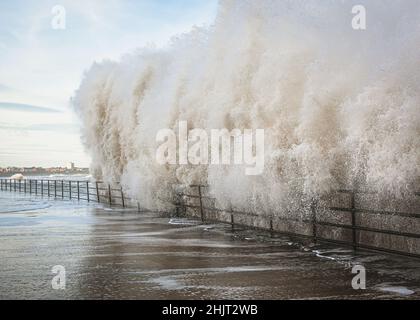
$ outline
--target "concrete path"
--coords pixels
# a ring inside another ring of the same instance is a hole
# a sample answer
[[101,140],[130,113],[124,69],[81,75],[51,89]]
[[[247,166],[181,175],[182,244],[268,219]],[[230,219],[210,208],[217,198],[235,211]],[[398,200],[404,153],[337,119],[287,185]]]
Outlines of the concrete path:
[[[141,214],[128,210],[123,211],[74,202],[56,201],[5,192],[0,192],[0,299],[382,299],[420,299],[420,260],[363,252],[356,255],[348,248],[306,245],[286,237],[271,239],[266,233],[246,230],[231,232],[228,225],[203,225],[187,219],[172,219],[151,214]],[[361,264],[366,268],[367,290],[353,290],[351,283],[353,276],[351,267],[356,264]],[[52,268],[58,265],[65,267],[66,289],[54,290],[52,286]]]

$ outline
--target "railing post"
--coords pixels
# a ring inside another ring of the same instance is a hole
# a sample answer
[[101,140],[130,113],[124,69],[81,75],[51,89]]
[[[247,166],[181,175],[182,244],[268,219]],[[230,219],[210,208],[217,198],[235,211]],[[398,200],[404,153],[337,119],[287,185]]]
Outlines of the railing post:
[[37,196],[38,188],[38,181],[36,178],[35,183],[35,193]]
[[201,187],[199,184],[198,188],[199,198],[200,205],[200,209],[201,219],[203,223],[204,221],[204,212],[203,208],[202,197]]
[[44,180],[41,180],[41,195],[43,198],[43,190]]
[[90,196],[89,185],[89,181],[87,181],[86,184],[86,189],[87,201],[90,202]]
[[16,180],[14,178],[13,182],[14,180],[14,192],[18,191],[17,190],[16,184]]
[[317,241],[317,210],[316,200],[314,199],[312,199],[311,204],[312,222],[312,228],[313,240],[315,244]]
[[68,181],[69,187],[69,198],[71,201],[72,197],[72,183],[71,182],[73,181]]
[[121,193],[122,205],[124,209],[125,207],[124,195],[122,186],[120,187],[121,189]]
[[108,191],[109,203],[110,207],[112,204],[112,200],[111,187],[109,183],[108,185]]
[[62,180],[61,183],[61,191],[62,199],[64,199],[64,180]]
[[10,186],[10,191],[12,191],[12,182],[11,178],[9,182]]
[[19,180],[19,193],[21,193],[21,180]]
[[99,188],[97,180],[96,183],[96,188],[97,202],[100,203],[100,199]]
[[351,197],[351,206],[352,224],[352,235],[353,249],[356,250],[357,248],[357,242],[356,223],[356,211],[355,198],[355,194],[354,190],[352,190],[350,195]]
[[270,237],[273,237],[274,235],[273,220],[274,219],[270,218]]
[[26,183],[27,180],[25,178],[24,183],[24,192],[26,195],[27,190]]
[[78,184],[80,184],[78,180],[77,182],[77,189],[78,201],[80,201],[80,185]]
[[235,228],[234,225],[234,216],[232,212],[230,216],[231,222],[231,228],[233,232]]
[[28,193],[32,194],[32,179],[30,179],[29,182],[29,186],[30,192]]
[[50,196],[50,180],[47,181],[48,193],[48,199]]
[[137,205],[138,213],[142,212],[141,211],[140,206],[140,204],[137,200]]
[[57,180],[54,180],[54,197],[57,198]]

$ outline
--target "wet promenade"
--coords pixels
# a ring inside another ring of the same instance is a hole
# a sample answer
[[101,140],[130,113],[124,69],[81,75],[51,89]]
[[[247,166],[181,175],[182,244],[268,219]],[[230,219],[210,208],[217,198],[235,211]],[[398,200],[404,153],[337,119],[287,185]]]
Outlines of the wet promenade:
[[[244,230],[231,231],[228,225],[202,225],[197,221],[164,217],[127,210],[112,209],[92,204],[48,200],[21,194],[0,192],[0,299],[416,299],[420,298],[420,260],[361,251],[356,254],[348,248],[334,246],[303,244],[295,239],[284,237],[271,238],[263,232]],[[351,285],[352,276],[351,269],[354,264],[362,264],[367,270],[367,290],[354,290]],[[66,273],[66,290],[54,290],[50,282],[54,276],[51,270],[56,265],[64,266]]]

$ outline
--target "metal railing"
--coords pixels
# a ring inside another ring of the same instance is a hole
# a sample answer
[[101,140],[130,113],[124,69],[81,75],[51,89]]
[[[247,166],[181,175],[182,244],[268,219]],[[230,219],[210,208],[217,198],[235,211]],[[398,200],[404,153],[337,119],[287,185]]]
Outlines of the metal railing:
[[[179,216],[181,210],[193,209],[197,211],[202,222],[229,222],[233,231],[237,227],[242,227],[263,229],[269,231],[273,235],[277,233],[292,236],[296,236],[308,238],[315,242],[327,242],[349,246],[356,250],[357,248],[381,251],[389,253],[406,255],[420,258],[420,252],[414,252],[392,249],[382,246],[363,243],[360,239],[362,233],[376,234],[407,239],[420,239],[420,233],[405,232],[397,230],[372,227],[358,223],[360,215],[380,215],[414,219],[420,222],[420,214],[409,212],[378,210],[364,208],[357,206],[356,195],[366,193],[350,190],[339,190],[337,194],[346,194],[350,196],[350,206],[333,206],[321,207],[317,201],[313,200],[309,207],[309,214],[304,217],[289,217],[276,214],[260,214],[235,210],[233,208],[221,209],[215,206],[216,198],[207,196],[204,191],[208,187],[204,185],[191,185],[189,192],[179,193],[176,201],[172,203],[175,207]],[[0,179],[0,190],[6,191],[26,193],[66,200],[74,200],[101,203],[112,206],[131,207],[141,211],[139,202],[126,196],[121,186],[115,187],[100,181],[93,182],[87,181],[27,179],[22,180]],[[279,223],[303,223],[310,227],[310,234],[275,230],[274,225]],[[321,209],[339,212],[350,216],[350,224],[322,220],[320,215]],[[350,232],[350,237],[335,238],[326,236],[320,229],[331,228],[337,230]],[[266,227],[257,227],[241,222],[241,217],[247,217],[253,220],[264,219]],[[216,214],[224,214],[226,219],[220,219]],[[415,193],[414,196],[418,201],[420,193]],[[208,212],[215,214],[215,218],[211,217]],[[195,200],[196,204],[191,204],[189,200]],[[211,205],[206,204],[210,201]]]
[[74,200],[101,203],[113,206],[120,206],[124,208],[135,207],[140,211],[140,205],[138,201],[125,195],[122,186],[115,187],[100,181],[91,182],[89,181],[62,180],[26,179],[19,180],[9,179],[0,179],[0,190],[5,191],[25,193],[65,200]]
[[[376,250],[396,254],[402,254],[415,257],[420,258],[420,254],[418,253],[407,252],[376,246],[366,244],[359,241],[359,234],[363,232],[382,235],[401,237],[407,239],[420,239],[420,233],[404,232],[396,230],[376,228],[361,225],[357,222],[360,214],[371,215],[390,216],[404,218],[420,219],[420,214],[400,211],[392,211],[369,209],[357,206],[356,198],[356,194],[365,195],[369,193],[351,190],[338,190],[338,193],[342,194],[346,194],[350,196],[350,207],[342,207],[330,206],[328,209],[345,213],[350,214],[351,218],[351,224],[346,224],[321,221],[317,221],[315,216],[315,222],[318,226],[322,226],[343,229],[351,231],[351,241],[338,241],[351,246],[356,250],[357,248]],[[339,240],[337,240],[319,237],[320,240],[332,242]],[[414,193],[413,196],[420,197],[420,193]],[[317,238],[316,233],[313,237]]]
[[[366,193],[350,190],[338,190],[338,194],[346,194],[350,196],[350,207],[343,207],[329,206],[325,208],[321,208],[317,201],[313,200],[310,205],[310,218],[301,218],[297,217],[293,218],[270,214],[259,214],[247,212],[236,211],[231,208],[227,209],[220,209],[213,206],[204,205],[203,202],[207,200],[215,201],[215,198],[204,195],[203,190],[208,187],[204,185],[192,185],[191,188],[196,190],[196,194],[191,194],[192,192],[180,194],[178,198],[182,200],[176,202],[177,212],[181,208],[185,210],[190,209],[198,210],[200,219],[204,222],[220,221],[220,219],[208,219],[205,212],[224,213],[230,215],[230,221],[222,221],[231,223],[232,231],[236,226],[247,227],[256,227],[245,224],[236,222],[235,217],[244,216],[266,220],[266,228],[257,227],[260,229],[264,229],[268,231],[272,234],[277,233],[294,236],[310,238],[315,242],[326,242],[343,245],[350,246],[356,251],[358,248],[385,252],[393,254],[397,254],[420,258],[420,253],[391,249],[384,246],[376,245],[370,245],[359,241],[361,232],[397,237],[408,239],[420,239],[420,233],[404,232],[396,230],[375,228],[367,226],[361,225],[357,223],[359,214],[382,215],[405,218],[420,219],[420,214],[407,212],[379,210],[368,209],[357,206],[356,198],[356,194],[368,194]],[[333,211],[338,211],[350,215],[351,224],[338,223],[326,221],[321,221],[318,217],[320,209],[327,209]],[[274,222],[291,222],[308,224],[311,228],[311,235],[292,232],[274,230]],[[332,228],[340,230],[349,230],[351,233],[350,239],[338,239],[331,237],[324,237],[319,229],[323,227]],[[189,203],[191,199],[195,199],[199,202],[195,204]],[[414,193],[413,196],[419,197],[420,193]]]

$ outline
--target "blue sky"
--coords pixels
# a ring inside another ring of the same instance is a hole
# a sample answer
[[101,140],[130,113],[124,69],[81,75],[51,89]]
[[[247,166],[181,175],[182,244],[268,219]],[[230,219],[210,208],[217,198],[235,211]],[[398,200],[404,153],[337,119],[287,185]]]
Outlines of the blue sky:
[[[117,59],[122,55],[140,47],[152,45],[159,47],[165,46],[172,36],[189,31],[194,26],[209,25],[213,23],[217,9],[217,0],[53,0],[1,0],[0,6],[0,166],[50,166],[65,165],[69,160],[80,166],[87,166],[90,162],[81,145],[78,130],[78,122],[69,105],[70,98],[79,84],[83,73],[95,61],[106,59]],[[66,28],[62,30],[55,30],[50,26],[53,18],[52,8],[56,5],[62,5],[66,11]]]

